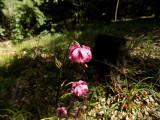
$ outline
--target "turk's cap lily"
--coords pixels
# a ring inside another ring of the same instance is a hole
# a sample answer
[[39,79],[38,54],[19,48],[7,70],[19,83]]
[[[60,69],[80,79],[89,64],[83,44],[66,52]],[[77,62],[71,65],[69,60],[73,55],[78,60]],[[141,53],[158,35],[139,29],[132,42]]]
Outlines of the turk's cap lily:
[[67,109],[64,107],[59,107],[57,108],[58,112],[58,117],[61,118],[62,118],[66,117],[67,113]]
[[92,54],[90,48],[90,47],[82,45],[82,47],[81,47],[77,44],[73,45],[70,49],[69,54],[69,58],[71,61],[84,64],[85,62],[89,62],[92,58]]
[[87,91],[88,93],[88,86],[86,82],[81,80],[80,80],[77,82],[72,84],[71,93],[72,93],[77,96],[78,96],[78,97],[86,94]]

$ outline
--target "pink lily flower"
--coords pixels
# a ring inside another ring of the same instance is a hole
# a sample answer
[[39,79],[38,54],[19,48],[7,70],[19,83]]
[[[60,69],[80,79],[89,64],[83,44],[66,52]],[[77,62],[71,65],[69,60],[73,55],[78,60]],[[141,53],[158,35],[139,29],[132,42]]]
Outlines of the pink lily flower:
[[77,81],[79,82],[73,83],[72,84],[71,93],[72,93],[77,96],[78,96],[78,97],[86,94],[87,91],[88,93],[88,86],[86,82],[81,80]]
[[84,64],[85,62],[89,62],[90,61],[92,57],[92,53],[91,52],[90,47],[89,47],[82,45],[82,47],[81,47],[77,44],[76,44],[72,46],[69,51],[69,58],[71,61]]
[[59,107],[57,108],[58,112],[58,116],[59,118],[63,118],[66,117],[67,113],[67,111],[65,107]]

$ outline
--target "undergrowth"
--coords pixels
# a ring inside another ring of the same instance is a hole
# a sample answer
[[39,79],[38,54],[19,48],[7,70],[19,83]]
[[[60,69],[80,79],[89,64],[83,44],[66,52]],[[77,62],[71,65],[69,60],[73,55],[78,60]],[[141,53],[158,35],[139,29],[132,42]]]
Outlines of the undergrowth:
[[[127,116],[130,113],[131,109],[127,107],[119,107],[122,106],[129,105],[133,105],[135,110],[136,114],[141,113],[136,103],[134,103],[133,98],[138,94],[144,96],[146,96],[140,91],[144,90],[148,93],[155,91],[156,96],[160,97],[160,93],[157,88],[159,87],[160,81],[160,70],[158,66],[160,63],[159,53],[160,53],[158,45],[159,45],[159,38],[160,38],[157,34],[160,30],[154,25],[154,21],[148,18],[146,23],[144,19],[140,20],[126,21],[125,22],[121,21],[114,23],[109,26],[101,25],[97,24],[79,25],[71,30],[64,30],[60,33],[55,33],[51,34],[46,31],[35,37],[33,36],[27,39],[20,42],[14,40],[9,47],[4,46],[0,47],[7,51],[4,51],[0,58],[0,117],[3,119],[12,119],[16,120],[20,119],[25,120],[32,119],[41,119],[53,115],[55,111],[54,104],[55,106],[55,97],[57,82],[58,71],[54,63],[54,57],[56,56],[58,60],[64,59],[64,64],[62,80],[70,82],[70,81],[74,81],[75,78],[73,74],[82,73],[82,69],[74,64],[70,65],[70,61],[66,59],[68,59],[68,44],[72,41],[77,41],[81,44],[84,44],[91,47],[91,50],[94,46],[94,40],[97,34],[103,32],[109,32],[122,35],[128,38],[128,42],[130,50],[130,56],[127,74],[133,77],[139,81],[139,83],[130,82],[132,83],[130,85],[128,81],[125,86],[126,89],[122,88],[116,83],[121,93],[117,93],[114,86],[111,84],[103,84],[100,86],[95,87],[94,84],[92,86],[92,81],[93,71],[87,72],[90,68],[85,70],[87,74],[84,75],[83,79],[91,82],[91,88],[90,92],[93,93],[89,99],[89,104],[87,108],[87,119],[92,118],[90,119],[96,118],[89,113],[92,109],[97,107],[98,104],[102,104],[102,107],[97,111],[103,111],[103,118],[109,119],[109,113],[116,110],[124,111],[123,110],[127,111],[123,117]],[[116,94],[122,94],[123,99],[111,105],[104,104],[107,100],[109,98],[109,94],[115,95]],[[19,100],[21,104],[18,104],[17,100]],[[98,100],[100,103],[96,103]],[[68,89],[67,87],[64,89]]]

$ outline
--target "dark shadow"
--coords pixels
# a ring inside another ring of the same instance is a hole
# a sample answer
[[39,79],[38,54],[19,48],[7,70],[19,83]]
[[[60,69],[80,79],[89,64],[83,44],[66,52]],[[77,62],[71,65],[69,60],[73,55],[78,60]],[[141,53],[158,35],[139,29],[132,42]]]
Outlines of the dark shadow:
[[[49,108],[46,106],[51,105],[55,106],[55,99],[57,87],[55,86],[59,86],[57,84],[59,77],[59,70],[55,65],[53,56],[51,56],[44,58],[40,56],[29,57],[31,56],[29,52],[33,50],[26,50],[29,54],[24,55],[20,56],[15,56],[12,61],[10,61],[9,65],[1,67],[0,68],[0,100],[1,104],[0,105],[0,109],[4,109],[15,108],[12,106],[16,106],[16,110],[17,109],[21,110],[22,109],[26,110],[32,114],[32,119],[35,118],[40,119],[40,114],[43,115],[47,115]],[[0,111],[0,114],[6,114],[9,112]],[[41,111],[42,113],[39,112]]]

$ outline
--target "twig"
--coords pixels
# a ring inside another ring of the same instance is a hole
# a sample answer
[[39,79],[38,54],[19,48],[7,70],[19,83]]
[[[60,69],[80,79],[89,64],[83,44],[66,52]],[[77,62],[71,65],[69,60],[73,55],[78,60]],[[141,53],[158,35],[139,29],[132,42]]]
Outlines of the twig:
[[19,83],[22,78],[24,74],[27,70],[27,69],[23,71],[23,73],[22,71],[20,77],[17,79],[16,86],[12,94],[13,98],[12,96],[12,100],[14,100],[17,94],[18,89],[19,87]]
[[119,0],[117,0],[117,2],[115,14],[115,21],[117,21],[117,15],[119,3]]
[[14,100],[17,94],[18,89],[19,85],[19,81],[21,80],[22,76],[22,74],[17,80],[16,86],[15,89],[12,94],[13,98],[12,96],[12,100]]
[[155,96],[157,96],[156,93],[150,90],[149,92],[153,97],[155,101],[159,104],[160,104],[160,100]]
[[125,74],[118,69],[115,65],[107,63],[102,62],[93,58],[94,61],[98,62],[111,67],[116,68],[114,69],[124,75],[130,79],[135,82],[139,82],[139,81],[126,74]]
[[58,107],[59,95],[60,89],[60,85],[62,74],[62,66],[60,69],[60,73],[58,81],[58,85],[56,98],[56,109]]
[[71,108],[74,103],[74,101],[75,101],[77,97],[75,95],[74,98],[67,108],[68,113],[69,112]]

